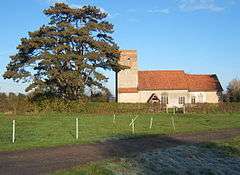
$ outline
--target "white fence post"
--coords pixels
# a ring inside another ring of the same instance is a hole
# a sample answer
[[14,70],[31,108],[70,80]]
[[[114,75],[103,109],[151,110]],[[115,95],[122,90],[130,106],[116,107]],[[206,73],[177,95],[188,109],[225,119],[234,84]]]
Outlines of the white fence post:
[[172,121],[173,129],[176,130],[175,125],[174,117],[172,115],[171,119],[172,117]]
[[151,117],[150,122],[149,130],[150,128],[151,130],[153,123],[153,117]]
[[113,124],[117,124],[116,123],[115,119],[116,121],[116,115],[114,113],[113,120]]
[[78,126],[78,118],[76,118],[76,138],[77,140],[79,136],[77,135],[79,134],[78,129],[79,129]]
[[12,143],[15,143],[15,120],[13,120],[13,124],[12,133]]
[[132,120],[132,134],[136,133],[135,132],[135,123],[133,122],[135,122],[133,118]]

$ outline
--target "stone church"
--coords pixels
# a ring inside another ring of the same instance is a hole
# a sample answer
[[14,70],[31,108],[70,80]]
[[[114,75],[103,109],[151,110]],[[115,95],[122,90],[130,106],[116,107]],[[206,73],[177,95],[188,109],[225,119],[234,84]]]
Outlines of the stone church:
[[130,67],[117,73],[116,80],[117,95],[116,96],[118,103],[160,103],[165,104],[171,107],[172,106],[180,107],[186,104],[205,103],[217,103],[220,101],[222,92],[223,90],[219,81],[215,74],[209,74],[205,75],[201,74],[190,74],[186,73],[182,70],[158,70],[142,71],[138,70],[137,59],[137,52],[134,50],[122,50],[120,58],[120,64]]

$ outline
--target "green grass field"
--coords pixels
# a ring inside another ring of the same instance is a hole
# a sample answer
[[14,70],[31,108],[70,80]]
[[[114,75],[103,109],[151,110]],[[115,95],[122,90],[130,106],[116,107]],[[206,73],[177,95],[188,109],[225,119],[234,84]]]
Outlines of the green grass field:
[[[0,115],[0,151],[8,150],[25,149],[39,147],[47,147],[70,144],[92,143],[97,141],[101,141],[107,139],[115,139],[132,136],[131,129],[128,125],[135,116],[124,115],[116,116],[116,124],[113,124],[113,116],[93,116],[58,114],[52,114],[42,115],[44,114],[36,116],[21,116],[13,117],[2,115]],[[174,115],[176,129],[174,132],[171,121],[172,114],[147,115],[139,116],[135,123],[135,135],[162,134],[167,134],[213,130],[225,128],[235,128],[240,127],[240,113],[234,113],[230,114],[224,113],[226,114],[188,114],[184,115],[182,114]],[[12,144],[12,120],[16,119],[16,142]],[[78,116],[79,120],[79,139],[75,140],[75,120]],[[149,130],[150,117],[153,117],[153,126],[151,130]]]

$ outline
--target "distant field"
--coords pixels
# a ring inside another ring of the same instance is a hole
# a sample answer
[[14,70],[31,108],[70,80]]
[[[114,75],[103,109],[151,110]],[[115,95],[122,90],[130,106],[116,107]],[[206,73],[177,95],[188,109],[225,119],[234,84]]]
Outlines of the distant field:
[[[0,115],[0,151],[7,150],[25,149],[39,147],[47,147],[70,144],[90,143],[107,139],[115,139],[132,136],[131,129],[128,125],[135,116],[123,115],[116,116],[116,124],[113,124],[113,116],[108,115],[104,116],[88,115],[90,116],[78,115],[56,114],[45,114],[47,115],[29,116],[19,116],[15,117],[16,122],[16,141],[13,145],[11,141],[12,135],[12,121],[14,117]],[[135,123],[135,136],[139,135],[158,134],[167,134],[213,130],[224,128],[240,128],[240,113],[233,113],[231,114],[225,113],[223,114],[188,114],[184,115],[182,114],[174,115],[174,118],[176,130],[173,130],[171,114],[147,115],[139,116]],[[79,120],[79,139],[75,140],[75,120],[78,116]],[[151,130],[149,129],[150,119],[153,116],[153,125]]]

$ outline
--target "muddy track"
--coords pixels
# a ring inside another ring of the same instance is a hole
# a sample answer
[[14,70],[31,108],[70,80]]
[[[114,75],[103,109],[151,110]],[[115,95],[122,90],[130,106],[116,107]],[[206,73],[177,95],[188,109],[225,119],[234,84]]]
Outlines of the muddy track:
[[142,152],[159,148],[164,148],[176,146],[182,144],[189,144],[205,142],[209,142],[214,140],[218,140],[229,139],[240,135],[240,128],[233,129],[226,129],[213,132],[202,132],[187,134],[179,134],[167,136],[167,135],[153,135],[146,137],[131,138],[129,139],[114,140],[93,144],[76,145],[72,145],[50,148],[42,148],[23,151],[0,152],[0,174],[9,175],[14,175],[19,174],[26,175],[47,174],[54,171],[64,169],[71,168],[79,165],[83,165],[92,161],[97,161],[115,157],[119,157]]

